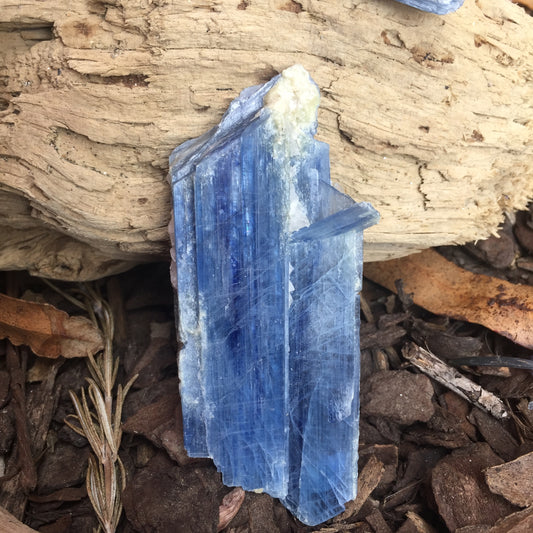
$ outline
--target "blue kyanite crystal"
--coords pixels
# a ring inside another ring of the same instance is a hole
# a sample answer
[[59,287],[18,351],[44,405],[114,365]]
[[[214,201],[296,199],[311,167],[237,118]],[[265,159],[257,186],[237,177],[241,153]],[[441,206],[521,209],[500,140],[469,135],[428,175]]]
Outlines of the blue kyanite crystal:
[[450,13],[455,11],[460,8],[465,0],[398,0],[400,2],[424,11],[441,15]]
[[232,104],[219,125],[208,133],[177,148],[170,159],[174,209],[175,250],[180,334],[184,344],[179,363],[186,449],[192,457],[211,457],[228,485],[251,490],[261,489],[280,499],[303,522],[314,525],[338,514],[356,494],[359,390],[359,296],[362,266],[362,230],[378,221],[378,214],[368,203],[356,203],[330,185],[328,145],[314,140],[319,90],[302,66],[293,66],[264,85],[246,89]]

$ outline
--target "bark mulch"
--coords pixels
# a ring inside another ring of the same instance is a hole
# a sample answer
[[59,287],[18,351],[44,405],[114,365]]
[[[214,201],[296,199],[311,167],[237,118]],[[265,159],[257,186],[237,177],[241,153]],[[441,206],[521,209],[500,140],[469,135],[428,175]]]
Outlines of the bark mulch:
[[[366,279],[362,293],[359,494],[341,515],[317,527],[307,527],[297,521],[272,497],[225,487],[211,461],[188,458],[184,448],[177,373],[173,294],[169,279],[168,263],[145,265],[97,283],[113,309],[115,324],[115,354],[120,358],[119,383],[139,374],[124,403],[121,457],[128,477],[123,497],[124,515],[119,525],[119,532],[263,533],[412,532],[454,531],[462,533],[533,532],[533,376],[526,362],[532,362],[533,351],[481,325],[430,312],[416,304],[418,294],[409,294],[399,282],[394,292]],[[85,358],[41,358],[24,346],[14,347],[8,340],[0,341],[0,481],[0,507],[41,533],[91,532],[98,524],[84,485],[90,449],[86,439],[65,425],[65,418],[74,412],[69,390],[79,393],[89,375]],[[438,249],[439,253],[468,271],[533,287],[533,210],[519,214],[502,228],[501,235],[476,244]],[[50,303],[72,315],[80,312],[42,281],[21,273],[0,274],[0,291],[34,301]],[[517,315],[525,312],[520,301],[514,301]],[[517,327],[533,328],[517,318]],[[0,531],[19,531],[8,527],[0,525]],[[57,284],[66,291],[68,284]]]

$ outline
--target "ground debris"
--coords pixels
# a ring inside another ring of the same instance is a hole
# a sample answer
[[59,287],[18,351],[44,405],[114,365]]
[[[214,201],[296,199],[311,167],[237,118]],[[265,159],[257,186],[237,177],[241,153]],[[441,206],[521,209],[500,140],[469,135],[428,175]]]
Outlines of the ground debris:
[[222,501],[224,488],[218,475],[213,475],[213,467],[180,467],[171,461],[165,453],[161,452],[156,454],[152,460],[131,479],[123,496],[124,507],[127,517],[137,531],[156,531],[160,533],[175,533],[178,524],[181,532],[196,533],[202,531],[217,531],[219,516],[219,506]]
[[485,472],[487,483],[491,491],[504,497],[510,502],[521,507],[533,506],[533,452],[521,456],[507,463],[489,468]]
[[499,418],[508,418],[509,415],[503,403],[498,397],[484,389],[464,376],[454,368],[448,366],[441,360],[428,351],[412,343],[405,346],[402,352],[405,358],[414,365],[440,383],[449,388],[462,397],[490,412],[493,415]]
[[489,530],[489,533],[530,533],[533,529],[533,507],[530,507],[522,511],[515,512],[500,520]]
[[501,497],[494,494],[488,489],[483,476],[483,471],[487,468],[503,462],[485,443],[475,443],[454,451],[439,462],[432,471],[431,483],[433,494],[441,516],[451,532],[464,526],[479,525],[494,525],[498,519],[506,516],[515,510],[513,506]]
[[497,278],[469,272],[450,262],[433,250],[429,249],[421,253],[389,261],[365,265],[365,276],[391,290],[396,291],[396,281],[401,279],[405,293],[412,293],[414,303],[434,313],[481,324],[526,347],[533,348],[533,329],[529,326],[533,321],[533,287],[525,285],[516,285]]
[[[223,486],[215,467],[209,460],[188,458],[183,449],[173,322],[173,306],[166,264],[142,266],[112,278],[104,285],[112,292],[117,320],[117,350],[121,355],[120,381],[138,372],[142,374],[126,398],[123,413],[122,459],[128,475],[126,512],[117,533],[152,531],[214,533],[225,524],[224,533],[338,533],[346,531],[364,533],[455,531],[459,533],[528,533],[533,530],[533,516],[530,457],[533,452],[533,373],[513,367],[492,376],[479,365],[454,367],[456,359],[493,357],[532,360],[533,351],[518,345],[478,324],[432,313],[410,301],[408,284],[398,295],[370,281],[364,281],[361,336],[362,348],[359,497],[348,504],[345,513],[319,526],[308,527],[295,520],[278,501],[265,494],[246,492],[243,500],[227,506],[232,489]],[[26,350],[21,369],[26,395],[26,414],[31,440],[32,462],[37,465],[37,489],[27,497],[20,485],[19,474],[1,485],[4,506],[31,527],[44,533],[90,532],[96,523],[84,486],[72,462],[87,455],[87,441],[64,425],[64,417],[73,410],[67,390],[79,391],[88,376],[84,360],[45,360],[53,366],[35,366],[36,357]],[[0,468],[12,474],[17,455],[12,376],[0,356]],[[532,259],[524,241],[517,243],[519,256],[509,269],[496,268],[490,262],[491,250],[481,259],[469,247],[440,250],[463,267],[514,282],[530,283],[533,275],[519,266],[523,261]],[[57,307],[71,313],[72,309],[53,293],[25,277],[27,286]],[[450,390],[458,376],[472,394]],[[485,400],[489,399],[495,414],[508,413],[506,419],[491,415]],[[425,371],[437,367],[442,368],[441,380]],[[413,364],[418,357],[425,361],[425,370]],[[228,523],[226,510],[237,513]],[[6,344],[0,344],[0,355],[6,353]],[[495,245],[493,239],[480,249]]]
[[434,410],[432,399],[434,392],[430,380],[421,374],[417,375],[405,370],[385,371],[374,373],[362,386],[362,415],[384,417],[400,424],[409,425],[417,421],[426,422],[432,417]]
[[97,327],[85,317],[77,316],[70,317],[65,312],[55,308],[51,305],[27,301],[0,294],[0,338],[8,338],[15,346],[28,345],[35,354],[44,357],[55,358],[62,356],[66,358],[83,357],[95,354],[103,348],[103,339]]

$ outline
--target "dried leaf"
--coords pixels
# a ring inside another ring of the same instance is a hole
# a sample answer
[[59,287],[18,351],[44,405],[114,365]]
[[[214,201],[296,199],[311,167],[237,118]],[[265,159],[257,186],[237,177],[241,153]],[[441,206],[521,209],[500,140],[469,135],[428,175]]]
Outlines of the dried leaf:
[[526,285],[515,285],[500,279],[469,272],[448,261],[435,251],[429,249],[421,253],[390,261],[366,263],[364,273],[367,278],[396,292],[395,281],[402,279],[404,292],[413,295],[413,301],[433,313],[480,324],[528,348],[533,348],[533,287]]
[[103,348],[103,340],[100,332],[89,319],[77,316],[71,317],[66,313],[50,305],[25,301],[0,294],[0,338],[7,338],[15,345],[28,345],[35,354],[43,357],[54,358],[61,356],[68,358],[83,357],[94,354]]

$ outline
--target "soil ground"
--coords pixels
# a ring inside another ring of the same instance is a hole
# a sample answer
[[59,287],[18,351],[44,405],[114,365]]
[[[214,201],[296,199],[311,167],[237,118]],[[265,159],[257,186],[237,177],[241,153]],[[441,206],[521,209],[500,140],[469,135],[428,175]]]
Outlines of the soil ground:
[[[533,377],[529,369],[510,368],[503,356],[532,362],[533,352],[479,325],[435,315],[413,304],[408,294],[395,294],[369,281],[364,281],[361,336],[361,396],[359,496],[342,515],[320,526],[308,527],[295,520],[278,501],[265,494],[246,493],[244,500],[224,484],[210,460],[189,460],[183,447],[176,358],[179,347],[174,327],[174,301],[167,262],[142,266],[96,283],[112,306],[115,323],[115,353],[120,359],[118,382],[125,383],[133,374],[140,374],[124,403],[121,457],[128,476],[123,515],[118,532],[209,533],[219,530],[235,533],[374,532],[421,532],[440,531],[483,532],[526,531],[531,521],[531,455],[533,448]],[[7,341],[0,341],[0,467],[4,476],[0,483],[0,504],[35,530],[45,533],[90,532],[98,525],[84,483],[90,449],[86,440],[70,429],[63,420],[74,411],[68,390],[80,391],[89,375],[85,359],[42,360],[23,347],[17,348],[26,406],[23,414],[17,408],[13,385],[17,378],[6,364]],[[500,238],[460,247],[447,247],[438,251],[464,268],[525,285],[533,286],[533,216],[532,211],[522,213],[503,227]],[[511,416],[501,421],[422,373],[403,357],[403,349],[414,344],[435,354],[451,367],[455,358],[481,358],[498,366],[461,365],[460,372],[502,401]],[[41,281],[21,273],[1,273],[0,293],[15,285],[19,296],[47,302],[76,315],[77,309]],[[36,466],[37,478],[34,490],[24,490],[20,478],[27,461]],[[21,453],[20,427],[29,427],[30,451]],[[222,518],[237,511],[228,525]]]

